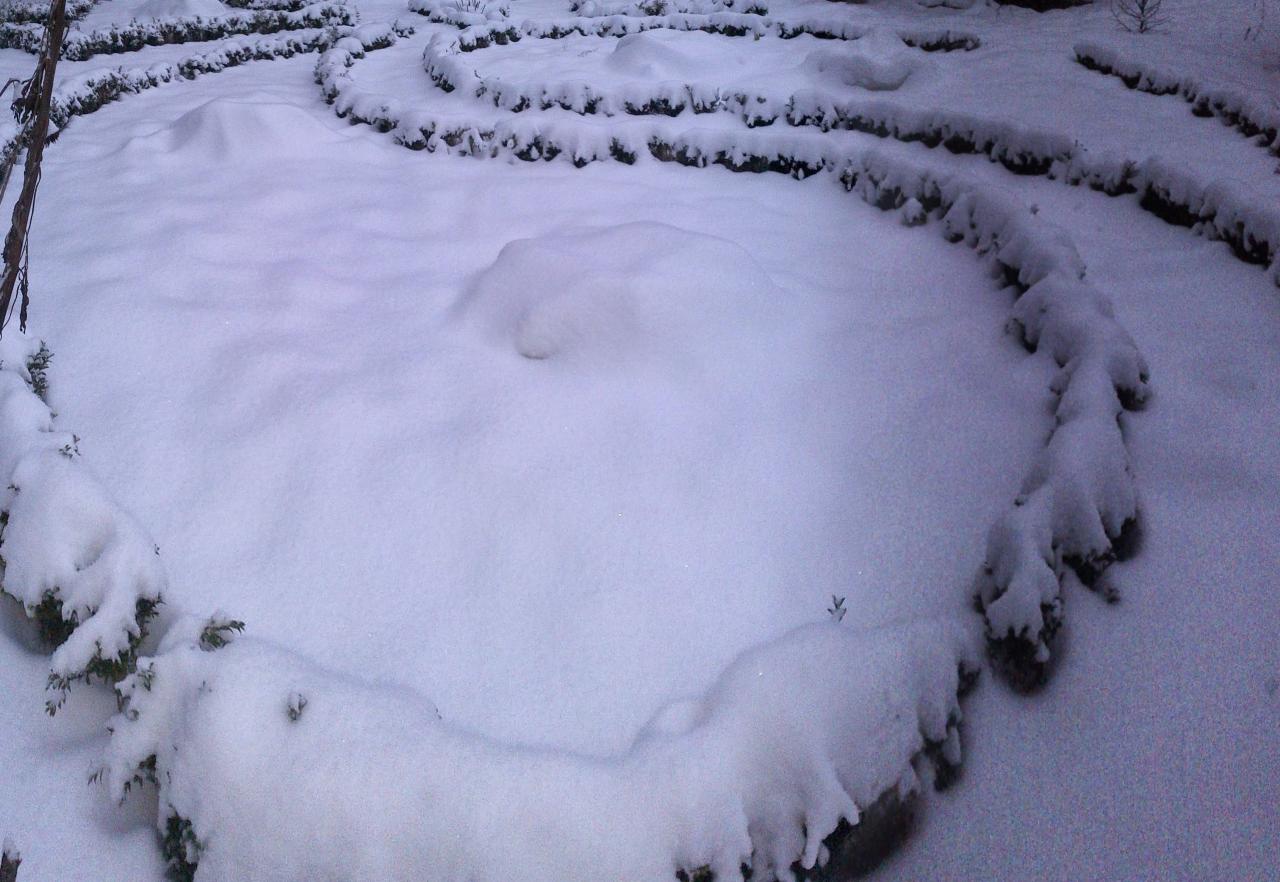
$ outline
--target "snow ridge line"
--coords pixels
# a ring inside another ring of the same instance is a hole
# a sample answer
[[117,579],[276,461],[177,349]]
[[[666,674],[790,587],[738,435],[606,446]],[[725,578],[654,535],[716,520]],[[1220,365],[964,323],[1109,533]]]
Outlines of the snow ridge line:
[[1229,181],[1202,182],[1195,174],[1155,156],[1139,162],[1108,155],[1094,156],[1083,145],[1064,134],[1030,128],[1017,124],[952,111],[907,109],[885,101],[834,101],[822,95],[796,95],[786,113],[787,124],[815,126],[823,130],[852,130],[909,143],[918,142],[930,148],[943,147],[955,154],[982,154],[1018,175],[1042,175],[1072,185],[1084,185],[1110,196],[1138,194],[1140,207],[1170,223],[1191,228],[1193,232],[1228,244],[1235,256],[1246,262],[1270,268],[1273,280],[1280,287],[1280,210],[1258,205]]
[[117,799],[146,782],[155,784],[171,877],[212,879],[342,877],[393,880],[466,878],[478,882],[589,882],[621,878],[637,882],[843,879],[843,867],[863,862],[897,842],[931,767],[935,787],[951,782],[961,758],[959,698],[974,682],[977,658],[959,623],[926,621],[861,632],[834,622],[804,626],[738,656],[704,695],[659,709],[626,752],[606,759],[493,741],[441,720],[434,705],[416,693],[343,677],[264,641],[241,637],[215,654],[197,638],[193,619],[172,626],[154,656],[138,660],[137,672],[118,685],[125,709],[108,723],[113,735],[100,776]]
[[902,207],[910,198],[944,217],[946,235],[992,255],[1007,280],[1023,290],[1012,320],[1028,349],[1046,348],[1063,369],[1053,388],[1059,394],[1058,425],[1014,505],[993,529],[986,560],[990,578],[976,599],[984,614],[989,646],[1011,682],[1029,690],[1047,677],[1051,643],[1062,622],[1061,584],[1070,568],[1088,585],[1121,554],[1138,516],[1136,487],[1119,422],[1121,411],[1138,408],[1147,396],[1147,366],[1131,339],[1115,320],[1109,300],[1083,281],[1084,265],[1065,235],[1015,204],[957,176],[943,175],[871,152],[854,152],[818,135],[709,131],[674,132],[665,124],[614,132],[519,117],[487,125],[418,111],[403,113],[395,101],[360,92],[349,73],[357,58],[337,45],[319,57],[316,79],[338,114],[387,132],[402,146],[485,157],[507,155],[528,161],[566,157],[577,166],[609,159],[634,164],[645,151],[656,159],[697,167],[716,164],[737,172],[781,172],[800,179],[825,170],[836,174],[866,200],[886,209]]
[[[1084,185],[1110,196],[1138,194],[1140,207],[1170,223],[1188,227],[1195,233],[1227,243],[1239,259],[1269,268],[1274,282],[1280,287],[1280,209],[1255,205],[1230,182],[1201,183],[1193,174],[1154,157],[1140,163],[1108,155],[1095,157],[1069,136],[960,112],[904,108],[887,101],[838,101],[814,91],[793,95],[780,116],[789,126],[854,131],[946,149],[955,154],[984,154],[1017,175],[1043,175],[1073,185]],[[358,88],[348,71],[356,57],[322,56],[315,75],[326,97],[338,114],[392,133],[399,144],[430,151],[443,144],[453,150],[478,155],[509,150],[522,159],[551,159],[565,152],[576,165],[607,158],[630,162],[648,144],[651,153],[679,151],[678,137],[656,128],[653,135],[637,137],[634,131],[609,134],[600,129],[573,128],[561,122],[510,121],[481,122],[458,115],[403,110],[400,100],[378,96]],[[786,151],[766,158],[742,135],[743,148],[716,147],[721,156],[711,161],[733,167],[737,154],[755,154],[748,164],[805,176],[822,168],[826,148],[816,143],[801,147],[797,141]],[[657,94],[636,109],[662,114],[664,103],[681,99],[677,94]],[[771,108],[762,104],[763,114],[747,104],[748,124],[763,125]]]
[[[517,113],[532,108],[545,110],[557,107],[582,115],[654,115],[677,116],[689,107],[695,114],[718,112],[734,113],[750,128],[770,125],[781,117],[792,126],[817,125],[833,127],[828,113],[816,112],[813,108],[833,109],[836,128],[844,118],[840,108],[831,97],[808,91],[783,98],[776,95],[699,83],[630,83],[618,88],[599,90],[580,80],[536,84],[508,82],[499,77],[484,76],[460,59],[461,54],[480,47],[463,41],[471,37],[466,32],[453,38],[443,34],[434,35],[423,52],[423,67],[435,86],[448,93],[463,87],[477,97],[487,96],[495,107]],[[678,19],[678,29],[725,33],[713,23]],[[640,26],[640,30],[656,29],[645,19]],[[478,43],[491,37],[476,35]],[[507,33],[498,26],[498,33]]]
[[[318,51],[330,45],[337,37],[328,29],[264,37],[254,40],[238,37],[230,39],[213,49],[173,61],[140,67],[101,69],[77,74],[60,82],[53,98],[51,116],[58,128],[66,126],[74,116],[87,115],[125,96],[135,94],[174,81],[194,79],[202,75],[216,73],[252,61],[286,58]],[[1,133],[0,160],[26,148],[21,133],[11,121]]]
[[[50,9],[49,4],[40,0],[10,0],[3,9],[3,15],[6,21],[13,23],[29,23],[42,25],[48,21]],[[65,8],[68,21],[76,21],[82,18],[98,4],[101,0],[68,0]]]
[[745,7],[739,11],[745,14],[768,15],[768,8],[762,0],[620,0],[571,0],[570,11],[582,17],[598,17],[614,15],[642,16],[662,15],[670,13],[708,14],[718,12],[735,12],[740,2],[745,2]]
[[988,649],[1000,671],[1014,687],[1024,691],[1040,687],[1048,677],[1052,642],[1063,621],[1062,585],[1070,572],[1091,586],[1104,569],[1122,556],[1139,515],[1136,481],[1121,425],[1123,412],[1140,407],[1148,394],[1148,368],[1134,341],[1116,320],[1110,299],[1086,282],[1084,264],[1067,235],[1014,202],[960,177],[940,174],[871,152],[851,160],[839,178],[866,201],[886,210],[913,206],[941,217],[944,236],[990,256],[997,271],[1020,291],[1009,324],[1030,351],[1045,350],[1061,368],[1050,387],[1057,397],[1054,428],[1010,508],[998,520],[989,534],[983,578],[976,599],[985,620]]
[[[355,11],[344,3],[326,0],[289,11],[263,9],[216,18],[163,19],[147,22],[133,21],[126,25],[97,31],[68,33],[63,46],[62,58],[72,61],[82,61],[101,54],[116,54],[132,52],[151,46],[214,40],[236,35],[269,34],[287,30],[354,25],[358,19]],[[42,26],[0,23],[0,48],[13,48],[36,54],[41,50],[44,34]]]
[[1216,116],[1225,124],[1239,131],[1244,137],[1253,139],[1272,154],[1280,156],[1280,108],[1261,105],[1256,98],[1240,91],[1207,85],[1197,80],[1126,58],[1114,48],[1091,42],[1080,42],[1073,47],[1075,60],[1089,70],[1118,78],[1131,89],[1158,96],[1178,95],[1190,104],[1192,113],[1201,117]]
[[257,11],[264,10],[286,11],[291,12],[300,10],[309,4],[310,0],[221,0],[225,5],[233,8]]
[[[409,9],[437,23],[454,25],[462,30],[457,37],[459,51],[465,52],[518,41],[524,38],[555,39],[572,36],[620,37],[655,29],[708,32],[732,37],[751,36],[758,38],[771,35],[788,39],[807,34],[822,39],[849,41],[863,38],[869,30],[844,19],[806,19],[798,21],[781,20],[750,13],[720,12],[706,14],[674,13],[657,16],[616,15],[548,20],[524,20],[517,23],[509,22],[501,11],[493,11],[482,14],[460,12],[454,5],[436,0],[409,0]],[[971,33],[943,29],[922,31],[908,30],[896,32],[906,45],[926,51],[973,51],[981,46],[981,38]]]

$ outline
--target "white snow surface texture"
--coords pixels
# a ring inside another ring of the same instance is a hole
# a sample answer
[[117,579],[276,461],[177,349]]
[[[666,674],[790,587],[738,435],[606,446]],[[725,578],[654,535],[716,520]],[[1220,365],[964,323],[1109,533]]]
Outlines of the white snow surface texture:
[[[878,871],[887,879],[1267,879],[1280,873],[1273,848],[1280,762],[1280,605],[1265,578],[1280,565],[1280,488],[1269,466],[1280,410],[1265,378],[1280,370],[1280,193],[1266,36],[1229,72],[1236,42],[1199,7],[1170,0],[1177,25],[1144,41],[1117,33],[1103,6],[1044,14],[967,2],[735,2],[609,3],[358,0],[280,17],[288,32],[119,51],[96,41],[115,26],[147,39],[247,13],[211,0],[118,0],[89,7],[57,91],[59,138],[49,151],[33,243],[33,332],[0,339],[1,678],[0,831],[23,849],[23,881],[163,877],[152,840],[180,818],[196,880],[664,880],[706,866],[717,880],[783,879],[828,861],[824,837],[889,793],[921,800],[920,836]],[[985,630],[1055,673],[1045,694],[1025,701],[990,683],[961,711],[957,693]],[[39,694],[137,649],[137,669],[116,690],[76,688],[54,718],[44,716]],[[961,719],[975,766],[950,795],[925,798],[930,753],[959,764]],[[76,629],[49,659],[25,615],[52,597]],[[1081,591],[1075,574],[1111,565],[1117,539],[1141,518],[1145,541],[1093,585],[1116,609]],[[246,621],[250,632],[215,650],[200,634],[214,608]],[[46,404],[26,367],[43,338],[55,352]],[[0,49],[5,76],[29,72],[31,55]],[[164,600],[144,641],[136,610]],[[1172,207],[1184,229],[1153,218],[1153,201]]]

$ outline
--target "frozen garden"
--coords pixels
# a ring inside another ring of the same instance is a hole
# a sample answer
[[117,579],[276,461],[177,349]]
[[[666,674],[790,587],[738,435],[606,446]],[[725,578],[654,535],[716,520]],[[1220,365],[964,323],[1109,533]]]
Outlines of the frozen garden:
[[[0,130],[6,222],[24,199],[37,140],[45,146],[20,283],[0,350],[0,882],[801,882],[964,880],[1263,882],[1280,879],[1280,9],[1275,0],[866,0],[55,0],[70,24],[52,51],[45,0],[0,0],[0,73],[9,83]],[[45,140],[22,109],[24,82],[48,54],[58,56]]]

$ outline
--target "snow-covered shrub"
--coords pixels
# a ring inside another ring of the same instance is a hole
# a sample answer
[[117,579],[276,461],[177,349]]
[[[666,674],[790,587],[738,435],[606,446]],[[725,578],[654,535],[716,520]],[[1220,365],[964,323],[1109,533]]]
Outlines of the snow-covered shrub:
[[1047,352],[1061,368],[1052,388],[1057,395],[1054,430],[1013,503],[989,533],[985,579],[976,598],[985,618],[989,648],[1007,677],[1016,687],[1033,688],[1047,676],[1051,644],[1062,622],[1061,581],[1069,568],[1090,582],[1114,559],[1138,516],[1136,484],[1119,422],[1122,410],[1139,406],[1147,396],[1148,368],[1132,340],[1116,321],[1108,298],[1083,281],[1084,265],[1067,236],[1031,213],[957,177],[941,176],[871,152],[853,160],[841,175],[847,186],[884,209],[898,208],[914,197],[925,209],[943,212],[942,227],[947,237],[989,254],[997,268],[1021,291],[1010,322],[1029,349]]
[[49,702],[50,713],[60,705],[72,681],[93,678],[114,682],[127,674],[166,584],[154,543],[132,516],[117,506],[76,455],[76,437],[54,430],[52,413],[35,389],[43,382],[49,356],[46,348],[11,332],[0,343],[5,358],[0,365],[0,476],[6,483],[0,498],[0,565],[4,566],[0,591],[18,601],[37,624],[42,637],[54,648],[49,685],[58,692]]
[[1044,12],[1057,9],[1062,9],[1091,4],[1094,0],[994,0],[997,4],[1017,6],[1040,12]]
[[1199,116],[1215,116],[1239,131],[1244,137],[1256,139],[1273,153],[1280,156],[1280,110],[1275,105],[1239,89],[1208,84],[1191,77],[1128,58],[1113,47],[1091,42],[1080,42],[1073,49],[1076,61],[1086,68],[1121,79],[1129,88],[1156,95],[1179,94],[1192,106],[1192,112]]
[[[50,12],[50,4],[41,0],[6,0],[0,6],[0,20],[10,23],[28,23],[43,24],[48,20]],[[68,21],[75,21],[82,18],[98,4],[99,0],[66,0],[65,13]]]
[[911,197],[902,206],[900,210],[900,215],[902,222],[905,226],[918,226],[927,222],[927,213],[918,199]]
[[243,637],[215,652],[204,651],[196,640],[197,622],[176,624],[154,657],[140,660],[137,672],[119,685],[125,708],[114,718],[104,777],[117,799],[146,782],[156,784],[160,826],[175,869],[199,880],[468,879],[478,882],[597,882],[601,879],[669,882],[676,874],[741,882],[744,865],[756,879],[789,878],[793,865],[811,869],[842,852],[832,833],[857,831],[863,812],[916,793],[931,758],[953,765],[960,760],[958,695],[975,661],[963,630],[938,622],[862,632],[833,622],[804,627],[738,657],[705,695],[660,710],[626,753],[608,760],[496,742],[443,722],[432,703],[407,690],[376,685],[327,671],[269,643]]
[[[82,61],[101,54],[130,53],[146,47],[218,39],[234,35],[269,34],[282,31],[356,24],[356,15],[352,8],[337,2],[317,2],[292,11],[269,8],[256,8],[226,16],[207,18],[199,16],[185,19],[177,18],[136,21],[123,25],[113,25],[104,30],[87,32],[74,31],[67,35],[62,48],[62,58],[73,61]],[[43,28],[36,25],[0,24],[0,48],[14,48],[37,54],[43,44]]]

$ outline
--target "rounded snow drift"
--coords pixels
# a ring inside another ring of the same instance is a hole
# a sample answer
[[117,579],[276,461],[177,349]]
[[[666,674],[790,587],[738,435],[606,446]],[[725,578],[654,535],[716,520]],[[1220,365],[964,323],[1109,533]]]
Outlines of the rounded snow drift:
[[478,326],[485,337],[530,359],[584,359],[598,364],[651,358],[701,361],[700,354],[724,353],[737,336],[768,339],[770,328],[782,321],[779,292],[770,278],[740,246],[721,239],[658,223],[643,222],[509,242],[493,264],[483,272],[457,308],[462,323]]
[[901,88],[912,76],[929,64],[918,52],[907,47],[894,32],[875,28],[850,45],[832,49],[825,48],[810,53],[802,66],[818,79],[873,91],[892,91]]

